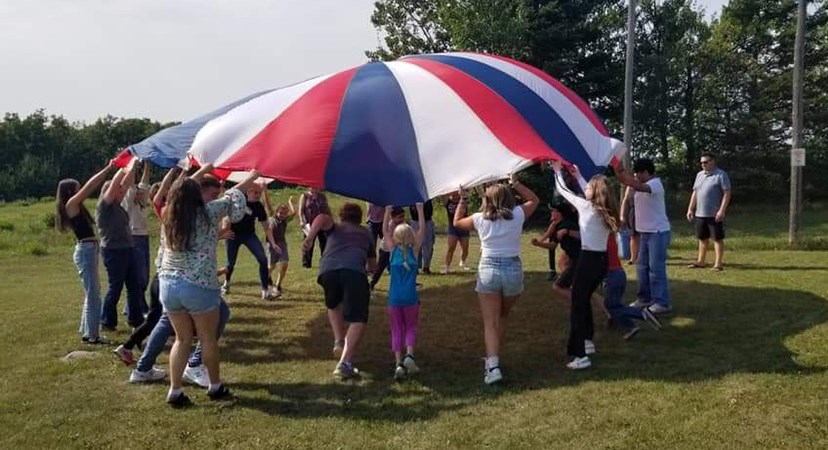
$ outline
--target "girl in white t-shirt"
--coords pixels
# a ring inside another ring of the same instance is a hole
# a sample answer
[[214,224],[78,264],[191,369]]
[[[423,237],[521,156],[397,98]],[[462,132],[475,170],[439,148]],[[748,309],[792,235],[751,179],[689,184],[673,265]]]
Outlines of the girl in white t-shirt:
[[476,230],[481,240],[481,257],[478,268],[476,288],[483,317],[486,354],[484,376],[484,383],[489,384],[500,382],[503,377],[499,364],[500,343],[505,329],[505,320],[523,290],[523,270],[520,256],[522,227],[524,222],[537,208],[539,200],[536,194],[520,183],[512,175],[509,182],[515,190],[526,202],[521,205],[516,205],[515,198],[508,186],[501,184],[490,185],[483,193],[483,205],[480,212],[466,218],[469,200],[467,192],[461,188],[461,198],[453,219],[455,229],[468,231]]

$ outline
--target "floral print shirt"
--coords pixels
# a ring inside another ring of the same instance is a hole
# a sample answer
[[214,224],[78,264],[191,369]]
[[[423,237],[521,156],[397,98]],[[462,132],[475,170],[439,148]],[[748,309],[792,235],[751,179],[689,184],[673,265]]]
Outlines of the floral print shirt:
[[191,248],[186,251],[173,251],[164,242],[164,249],[159,276],[164,277],[172,277],[179,278],[204,288],[211,289],[219,289],[217,270],[217,255],[216,250],[221,221],[225,217],[229,217],[231,222],[237,222],[245,215],[246,201],[244,194],[236,188],[227,190],[223,197],[206,204],[205,209],[206,216],[197,217],[195,234],[191,237]]

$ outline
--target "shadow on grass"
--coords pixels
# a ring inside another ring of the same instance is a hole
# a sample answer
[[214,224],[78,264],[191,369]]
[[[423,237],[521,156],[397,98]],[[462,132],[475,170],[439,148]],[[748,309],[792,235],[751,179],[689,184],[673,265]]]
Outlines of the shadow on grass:
[[[657,332],[644,325],[636,339],[626,342],[595,313],[597,354],[589,371],[572,372],[565,369],[565,344],[568,328],[568,302],[553,298],[546,273],[532,272],[526,274],[526,290],[510,317],[501,353],[501,364],[508,382],[502,387],[485,387],[482,382],[483,335],[472,274],[454,275],[449,279],[423,277],[420,337],[417,348],[418,363],[423,371],[415,380],[401,384],[392,382],[393,358],[389,349],[389,330],[384,309],[385,295],[372,298],[371,317],[355,363],[368,375],[361,381],[352,384],[324,383],[242,383],[234,385],[240,395],[240,406],[274,414],[302,417],[336,416],[394,422],[427,419],[500,394],[575,385],[587,381],[613,381],[634,380],[688,383],[719,378],[736,373],[764,373],[797,374],[825,370],[796,364],[797,356],[783,344],[786,339],[828,320],[828,302],[808,292],[726,286],[679,280],[670,281],[676,312],[663,317],[666,329]],[[290,361],[330,361],[329,371],[335,363],[330,354],[332,339],[319,293],[319,311],[298,334],[275,342],[263,328],[269,326],[267,317],[243,317],[241,323],[255,326],[228,333],[225,360],[242,364],[275,363]],[[276,305],[287,313],[290,308],[308,307],[288,303]],[[627,297],[634,293],[634,283],[629,283]]]

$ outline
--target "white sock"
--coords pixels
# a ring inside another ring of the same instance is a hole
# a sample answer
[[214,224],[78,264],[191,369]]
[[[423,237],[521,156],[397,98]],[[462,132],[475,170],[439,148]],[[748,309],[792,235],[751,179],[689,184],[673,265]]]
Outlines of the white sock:
[[497,356],[487,356],[485,360],[485,365],[486,369],[491,369],[497,367],[499,367],[499,357]]
[[178,397],[182,394],[182,389],[180,388],[175,389],[171,388],[168,392],[168,394],[167,399],[170,400],[174,399]]
[[208,393],[214,393],[218,391],[221,387],[222,383],[218,383],[216,384],[210,383],[208,390]]

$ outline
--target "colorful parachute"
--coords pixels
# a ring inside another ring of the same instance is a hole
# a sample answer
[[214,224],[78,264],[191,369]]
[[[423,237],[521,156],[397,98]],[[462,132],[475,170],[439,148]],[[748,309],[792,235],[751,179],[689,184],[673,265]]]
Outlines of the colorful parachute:
[[331,75],[322,76],[281,88],[257,93],[194,120],[162,131],[128,149],[136,156],[167,168],[188,155],[201,164],[210,163],[227,173],[257,169],[264,175],[288,183],[315,187],[380,204],[407,205],[456,190],[459,185],[470,186],[499,179],[541,160],[561,159],[578,165],[586,178],[600,171],[624,150],[620,142],[609,137],[607,129],[585,101],[544,72],[520,62],[497,56],[471,53],[450,53],[411,56],[392,62],[374,62]]

